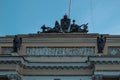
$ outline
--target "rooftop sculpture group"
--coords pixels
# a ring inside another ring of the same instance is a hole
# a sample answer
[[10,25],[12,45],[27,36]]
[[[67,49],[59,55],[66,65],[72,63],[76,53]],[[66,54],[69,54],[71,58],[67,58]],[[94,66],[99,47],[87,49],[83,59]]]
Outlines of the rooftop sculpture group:
[[88,23],[86,24],[78,25],[74,22],[76,21],[74,19],[72,24],[69,22],[71,21],[68,17],[67,15],[64,15],[63,19],[61,19],[61,24],[57,21],[55,22],[55,26],[53,28],[49,27],[47,27],[44,25],[41,27],[42,31],[42,33],[70,33],[68,32],[72,33],[73,32],[86,33],[88,32]]

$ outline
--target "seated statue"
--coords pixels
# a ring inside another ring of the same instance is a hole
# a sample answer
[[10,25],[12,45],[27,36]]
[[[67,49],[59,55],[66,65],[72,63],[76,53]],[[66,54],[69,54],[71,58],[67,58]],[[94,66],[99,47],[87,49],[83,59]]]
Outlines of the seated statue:
[[56,33],[61,32],[61,28],[59,22],[57,20],[55,23],[55,27],[53,28],[54,32],[58,32]]
[[49,33],[53,32],[53,29],[50,27],[46,27],[47,31],[45,32]]
[[52,28],[50,27],[46,27],[44,24],[41,28],[43,33],[49,33],[54,32]]
[[62,20],[61,18],[61,26],[62,32],[66,33],[66,31],[67,33],[70,25],[70,20],[68,16],[66,15],[65,14]]
[[44,24],[41,28],[43,33],[46,32],[46,28],[47,29],[45,25]]

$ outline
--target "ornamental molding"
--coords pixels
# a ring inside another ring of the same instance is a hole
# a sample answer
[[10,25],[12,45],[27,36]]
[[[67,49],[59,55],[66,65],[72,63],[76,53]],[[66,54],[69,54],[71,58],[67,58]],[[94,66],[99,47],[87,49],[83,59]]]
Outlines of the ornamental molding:
[[120,58],[118,57],[111,57],[107,56],[109,57],[105,56],[106,57],[101,56],[103,57],[89,57],[89,61],[95,64],[116,64],[114,65],[118,64],[116,65],[120,64]]
[[120,64],[120,61],[90,61],[93,62],[95,64],[115,64],[113,65],[118,64],[116,65]]
[[24,65],[23,68],[23,69],[28,70],[89,70],[93,67],[85,66],[28,66]]
[[[21,67],[23,69],[29,70],[27,69],[32,70],[30,69],[35,70],[83,70],[81,69],[86,70],[88,70],[93,68],[93,65],[92,67],[90,63],[90,65],[86,65],[85,67],[85,65],[81,66],[73,66],[75,65],[71,66],[63,66],[65,65],[61,66],[33,66],[35,65],[29,66],[29,63],[23,63],[20,61],[13,61],[15,60],[7,61],[2,61],[4,60],[0,61],[1,65],[7,65],[5,66],[10,65],[19,65],[19,67]],[[66,64],[67,64],[67,63],[66,62]],[[28,65],[27,66],[27,64],[28,64]]]

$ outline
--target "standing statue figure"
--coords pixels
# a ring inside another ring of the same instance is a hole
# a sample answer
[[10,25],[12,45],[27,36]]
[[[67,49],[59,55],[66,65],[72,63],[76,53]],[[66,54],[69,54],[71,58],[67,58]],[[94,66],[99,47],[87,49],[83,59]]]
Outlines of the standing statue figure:
[[103,51],[106,41],[106,37],[103,37],[103,35],[100,35],[100,37],[97,37],[97,45],[98,53],[103,53]]
[[73,24],[71,24],[70,28],[70,32],[78,32],[79,28],[79,27],[75,22],[75,20],[73,20]]
[[13,52],[16,52],[17,53],[19,49],[20,51],[20,49],[22,42],[22,38],[20,37],[19,39],[18,36],[15,35],[14,39],[13,40]]
[[19,46],[18,49],[19,47],[19,51],[22,45],[22,38],[20,36],[19,41]]

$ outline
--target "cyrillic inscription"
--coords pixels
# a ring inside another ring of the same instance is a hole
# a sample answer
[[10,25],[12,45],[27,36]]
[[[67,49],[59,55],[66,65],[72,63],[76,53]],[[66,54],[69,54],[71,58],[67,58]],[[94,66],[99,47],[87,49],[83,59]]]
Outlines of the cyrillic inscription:
[[31,48],[27,48],[27,55],[44,55],[48,56],[46,55],[51,56],[67,56],[80,55],[94,55],[95,51],[94,47],[87,47],[83,48],[85,47],[75,48],[41,48],[33,47],[29,47]]

